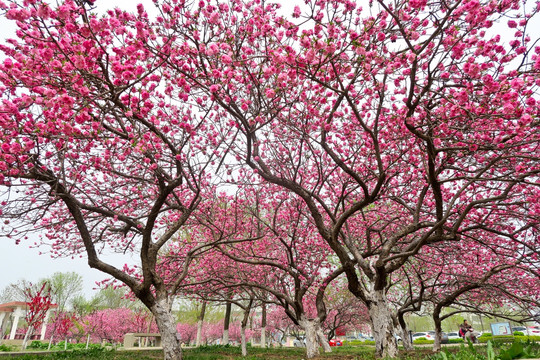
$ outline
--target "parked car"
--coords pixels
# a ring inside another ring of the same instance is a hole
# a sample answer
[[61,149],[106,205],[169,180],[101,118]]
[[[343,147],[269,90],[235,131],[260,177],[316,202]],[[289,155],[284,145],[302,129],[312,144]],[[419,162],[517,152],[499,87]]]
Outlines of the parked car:
[[[448,339],[448,335],[444,332],[441,332],[441,343],[443,344],[448,343],[449,337]],[[436,332],[434,331],[428,331],[429,334],[435,339]]]
[[423,338],[427,340],[434,340],[434,336],[427,332],[417,332],[412,335],[412,340],[414,341]]
[[[413,342],[421,338],[425,338],[427,340],[435,340],[435,331],[430,331],[426,332],[422,332],[414,333],[412,336]],[[449,338],[447,334],[443,332],[441,334],[441,343],[448,343]]]
[[329,344],[331,347],[336,346],[341,346],[343,345],[341,340],[337,339],[331,339],[329,342]]
[[364,342],[365,341],[374,341],[374,338],[372,336],[368,336],[366,335],[360,334],[358,337],[359,340]]
[[449,340],[461,339],[461,337],[458,332],[451,332],[447,334]]
[[524,326],[515,326],[517,327],[512,327],[512,332],[521,332],[526,335],[527,333],[527,328]]
[[527,328],[528,334],[528,335],[535,336],[540,336],[540,326],[530,326]]

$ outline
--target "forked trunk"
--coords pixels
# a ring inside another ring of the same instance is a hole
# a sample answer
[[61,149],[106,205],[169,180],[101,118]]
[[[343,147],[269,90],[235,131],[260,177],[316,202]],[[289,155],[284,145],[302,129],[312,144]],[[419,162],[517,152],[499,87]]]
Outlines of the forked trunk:
[[306,358],[310,359],[320,355],[317,331],[318,323],[318,319],[312,320],[308,319],[303,315],[299,322],[300,326],[304,329],[305,333],[306,353]]
[[398,355],[398,349],[396,340],[394,336],[394,325],[388,302],[383,291],[375,290],[368,306],[368,309],[372,323],[373,333],[376,349],[376,357],[385,357],[396,358]]
[[182,360],[182,350],[177,336],[176,325],[169,305],[165,299],[158,299],[150,309],[156,321],[160,333],[164,356],[164,360]]
[[331,348],[327,338],[324,334],[320,325],[320,323],[317,329],[317,334],[319,341],[323,348],[325,353],[330,353],[332,352],[332,348]]

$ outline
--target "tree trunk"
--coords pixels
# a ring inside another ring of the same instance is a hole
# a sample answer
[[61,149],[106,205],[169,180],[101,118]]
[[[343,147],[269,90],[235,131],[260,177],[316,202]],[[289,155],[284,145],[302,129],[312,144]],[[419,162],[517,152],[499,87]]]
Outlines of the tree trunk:
[[25,336],[21,347],[23,351],[24,350],[27,348],[29,338],[32,336],[34,329],[33,325],[29,326],[27,332],[26,330]]
[[227,345],[229,342],[229,332],[230,320],[231,316],[232,304],[231,302],[227,302],[226,306],[226,310],[224,322],[224,329],[223,333],[222,342],[223,345]]
[[303,314],[298,324],[305,330],[306,355],[307,359],[311,359],[319,355],[320,355],[319,344],[317,340],[318,336],[317,333],[318,319],[311,320],[306,318]]
[[241,348],[242,356],[247,356],[247,352],[246,335],[246,331],[245,333],[246,327],[243,325],[242,324],[241,331]]
[[266,348],[267,344],[266,343],[266,325],[267,321],[266,304],[263,303],[262,306],[262,310],[261,329],[261,339],[260,337],[261,346],[262,348]]
[[400,327],[399,330],[399,334],[402,340],[402,344],[405,350],[410,351],[414,350],[414,349],[409,332],[407,328],[404,328]]
[[176,325],[169,305],[167,299],[157,299],[155,303],[150,308],[151,311],[156,321],[161,337],[161,341],[164,354],[164,360],[182,360],[182,350],[177,337]]
[[205,315],[206,307],[206,301],[203,301],[201,306],[201,310],[198,319],[197,326],[196,343],[196,347],[198,347],[201,345],[202,335],[202,331],[203,323]]
[[441,350],[442,330],[442,322],[439,316],[434,313],[433,318],[435,326],[435,338],[433,348],[433,352],[438,352]]
[[241,344],[242,356],[247,356],[247,347],[246,340],[245,331],[247,327],[249,316],[253,302],[253,298],[251,298],[247,306],[244,311],[244,316],[241,325]]
[[397,326],[397,333],[400,335],[401,339],[402,346],[403,346],[405,350],[410,351],[414,350],[414,349],[407,325],[404,319],[404,314],[402,313],[398,313],[396,318]]
[[389,305],[383,290],[374,290],[370,299],[370,301],[367,305],[371,320],[376,349],[375,357],[394,358],[398,357],[398,349],[396,340],[394,336],[394,326]]
[[323,348],[325,353],[330,353],[332,352],[332,348],[331,348],[329,343],[328,340],[324,334],[320,325],[319,323],[319,325],[317,328],[317,334],[319,341]]

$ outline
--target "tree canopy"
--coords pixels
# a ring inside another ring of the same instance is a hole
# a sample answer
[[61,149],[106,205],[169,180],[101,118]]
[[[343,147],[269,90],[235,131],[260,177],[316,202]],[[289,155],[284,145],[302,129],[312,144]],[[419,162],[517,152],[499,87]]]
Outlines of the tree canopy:
[[[85,253],[89,264],[123,283],[152,311],[162,336],[166,360],[182,358],[171,308],[172,299],[182,287],[202,285],[204,264],[235,262],[240,276],[264,267],[265,250],[292,252],[283,239],[301,228],[297,257],[276,256],[285,273],[313,266],[323,249],[333,261],[315,282],[328,286],[330,272],[345,274],[348,290],[368,308],[378,356],[396,357],[395,326],[401,310],[393,305],[396,289],[416,289],[440,282],[496,282],[512,273],[523,277],[538,302],[540,193],[539,182],[540,48],[532,30],[539,8],[517,0],[385,1],[312,0],[295,6],[292,14],[282,15],[277,4],[260,0],[200,1],[168,0],[154,1],[159,15],[151,20],[141,4],[133,14],[117,8],[98,16],[89,2],[66,0],[52,4],[42,0],[0,1],[2,16],[17,23],[16,37],[0,47],[5,57],[0,64],[0,169],[2,234],[21,242],[37,230],[56,256]],[[113,266],[100,255],[105,251],[136,254],[140,260],[136,268]],[[253,212],[256,196],[264,196],[262,212]],[[414,271],[416,264],[425,258],[428,272]],[[475,278],[458,273],[470,265]],[[413,307],[423,300],[410,298]],[[402,287],[392,286],[403,278]]]

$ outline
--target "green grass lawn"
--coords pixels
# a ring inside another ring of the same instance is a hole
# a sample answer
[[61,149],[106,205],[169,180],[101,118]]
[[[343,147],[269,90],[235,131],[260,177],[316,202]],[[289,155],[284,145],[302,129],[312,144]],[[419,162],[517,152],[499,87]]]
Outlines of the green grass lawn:
[[[270,349],[248,348],[248,357],[242,357],[240,348],[229,346],[205,346],[200,348],[188,349],[184,349],[184,359],[189,360],[274,360],[282,359],[287,360],[296,360],[305,359],[305,349],[301,348],[276,348]],[[151,360],[162,359],[162,352],[158,350],[124,351],[90,350],[88,351],[80,350],[73,350],[75,351],[35,354],[16,355],[10,359],[25,360],[54,360],[58,359],[81,360]],[[316,359],[357,360],[375,360],[373,346],[344,346],[334,348],[332,353],[327,354],[323,353]],[[401,358],[411,360],[417,360],[424,359],[430,352],[430,348],[425,349],[419,349],[410,353],[403,352]],[[8,357],[3,357],[0,351],[0,360],[9,359]]]

